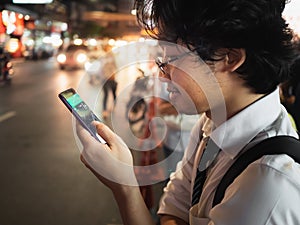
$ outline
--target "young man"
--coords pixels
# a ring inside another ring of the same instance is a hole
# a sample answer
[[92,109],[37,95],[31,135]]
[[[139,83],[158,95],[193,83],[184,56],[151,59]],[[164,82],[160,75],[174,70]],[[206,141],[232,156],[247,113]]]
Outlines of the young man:
[[[190,1],[178,0],[141,0],[136,2],[139,21],[157,39],[175,43],[190,50],[189,54],[183,54],[165,47],[164,57],[157,60],[161,78],[168,83],[169,98],[178,111],[188,114],[205,113],[194,128],[189,145],[186,150],[182,165],[171,178],[160,203],[161,224],[168,225],[176,224],[225,225],[264,225],[279,224],[292,225],[300,224],[300,165],[287,155],[267,155],[254,162],[228,187],[221,203],[212,208],[212,203],[216,188],[224,174],[240,154],[262,140],[279,135],[298,137],[291,124],[286,111],[280,104],[278,84],[288,77],[289,66],[294,56],[291,40],[292,34],[281,15],[285,5],[285,0],[194,0]],[[118,204],[124,223],[132,225],[147,225],[153,223],[139,191],[132,167],[132,157],[124,142],[103,124],[95,123],[99,134],[107,141],[107,145],[99,144],[83,128],[78,127],[78,133],[83,145],[82,160],[93,172],[97,178],[111,189]],[[207,150],[218,149],[216,157],[211,161],[199,200],[192,203],[193,188],[197,171],[201,166],[200,158],[205,148],[206,142],[211,143],[214,147],[207,146]],[[209,78],[210,74],[200,69],[204,62],[212,72],[213,79]],[[195,64],[199,65],[199,72],[197,72]],[[198,56],[190,59],[194,53]]]

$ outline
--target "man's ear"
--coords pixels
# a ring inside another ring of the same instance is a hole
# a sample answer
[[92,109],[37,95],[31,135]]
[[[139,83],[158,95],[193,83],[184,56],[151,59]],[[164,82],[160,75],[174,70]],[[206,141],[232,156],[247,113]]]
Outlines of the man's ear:
[[233,72],[239,68],[245,61],[246,57],[246,54],[245,49],[237,48],[231,48],[233,49],[228,49],[225,59],[224,69],[228,71]]

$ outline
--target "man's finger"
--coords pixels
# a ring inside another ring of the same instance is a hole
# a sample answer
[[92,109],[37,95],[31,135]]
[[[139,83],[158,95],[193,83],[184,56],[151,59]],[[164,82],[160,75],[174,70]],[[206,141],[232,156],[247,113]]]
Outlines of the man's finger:
[[110,128],[103,123],[95,121],[94,120],[93,125],[95,125],[97,132],[106,142],[107,140],[107,144],[110,145],[111,145],[116,135]]
[[91,141],[91,139],[94,139],[90,133],[77,122],[76,124],[76,128],[77,134],[80,140],[84,146],[88,145]]

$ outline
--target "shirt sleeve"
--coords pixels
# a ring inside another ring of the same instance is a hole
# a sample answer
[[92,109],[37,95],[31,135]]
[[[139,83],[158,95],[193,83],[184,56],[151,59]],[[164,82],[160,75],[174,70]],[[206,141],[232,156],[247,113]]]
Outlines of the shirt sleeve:
[[158,212],[161,216],[163,214],[172,215],[177,217],[187,222],[189,221],[189,213],[191,198],[191,179],[196,151],[199,141],[199,134],[200,120],[193,129],[191,133],[190,141],[185,152],[183,159],[178,164],[175,172],[171,174],[169,183],[167,185],[164,189],[164,193],[161,198],[160,202],[160,206]]

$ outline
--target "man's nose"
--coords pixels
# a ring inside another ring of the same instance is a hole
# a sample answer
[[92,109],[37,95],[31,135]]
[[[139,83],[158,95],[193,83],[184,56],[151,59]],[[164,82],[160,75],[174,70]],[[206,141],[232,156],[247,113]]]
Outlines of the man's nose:
[[169,83],[171,82],[170,76],[167,74],[167,75],[162,73],[161,71],[160,74],[163,74],[158,76],[160,82]]

